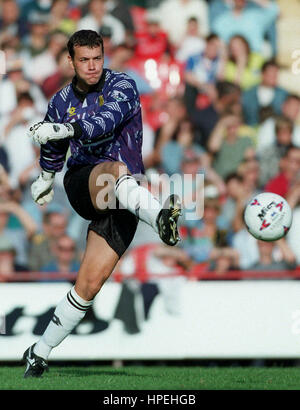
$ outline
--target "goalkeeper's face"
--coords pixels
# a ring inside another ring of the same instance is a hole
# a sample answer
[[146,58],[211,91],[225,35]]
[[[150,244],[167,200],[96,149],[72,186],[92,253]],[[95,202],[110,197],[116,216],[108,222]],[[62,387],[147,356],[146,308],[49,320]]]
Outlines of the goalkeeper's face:
[[73,60],[69,55],[69,62],[73,68],[75,72],[76,76],[78,80],[78,84],[85,92],[91,86],[98,82],[103,72],[104,56],[101,46],[92,48],[85,46],[78,46],[74,48],[74,56]]

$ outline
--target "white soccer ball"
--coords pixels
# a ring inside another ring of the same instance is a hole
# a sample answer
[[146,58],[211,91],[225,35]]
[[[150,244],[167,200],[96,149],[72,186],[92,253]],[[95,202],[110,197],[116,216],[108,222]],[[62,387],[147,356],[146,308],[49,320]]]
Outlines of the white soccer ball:
[[257,239],[265,241],[275,241],[285,236],[291,227],[292,221],[292,212],[290,207],[286,200],[278,194],[267,192],[256,195],[247,205],[244,214],[244,221],[249,232]]

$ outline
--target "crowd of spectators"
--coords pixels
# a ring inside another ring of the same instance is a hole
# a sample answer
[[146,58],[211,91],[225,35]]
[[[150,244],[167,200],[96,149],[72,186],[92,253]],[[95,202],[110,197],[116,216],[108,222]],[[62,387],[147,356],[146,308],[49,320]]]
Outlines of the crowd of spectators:
[[[143,154],[147,177],[154,183],[147,188],[161,192],[162,175],[181,175],[184,182],[184,204],[189,206],[200,200],[204,204],[196,218],[189,218],[184,213],[180,228],[182,240],[176,250],[162,246],[157,235],[145,223],[140,223],[134,240],[118,269],[131,272],[130,252],[146,245],[152,245],[148,257],[159,272],[173,272],[177,265],[187,270],[197,265],[202,269],[222,275],[231,270],[288,270],[300,265],[300,248],[297,243],[300,233],[300,93],[291,93],[279,85],[280,67],[277,62],[277,25],[281,5],[275,0],[129,0],[0,0],[0,48],[6,59],[6,73],[1,73],[0,88],[0,279],[4,280],[17,271],[61,272],[77,272],[83,252],[88,223],[73,212],[67,201],[62,182],[65,169],[56,176],[54,202],[40,207],[31,200],[30,185],[39,173],[39,148],[25,136],[29,124],[43,119],[51,96],[70,81],[74,74],[67,61],[66,41],[75,30],[92,28],[103,35],[105,50],[105,68],[126,72],[134,78],[140,91],[144,125]],[[265,190],[275,192],[285,197],[294,209],[294,222],[288,237],[270,245],[257,241],[247,232],[243,221],[243,211],[246,203],[254,195]],[[204,183],[198,185],[197,174],[204,175]]]

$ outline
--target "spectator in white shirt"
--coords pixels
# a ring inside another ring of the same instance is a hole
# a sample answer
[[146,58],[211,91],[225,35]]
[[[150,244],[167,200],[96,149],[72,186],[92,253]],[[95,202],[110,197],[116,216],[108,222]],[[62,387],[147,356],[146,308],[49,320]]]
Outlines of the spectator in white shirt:
[[188,21],[187,26],[186,33],[184,38],[176,54],[177,59],[182,62],[186,62],[188,58],[203,51],[205,47],[205,39],[201,36],[202,32],[201,27],[197,18],[192,16]]
[[7,63],[7,77],[0,82],[0,130],[3,126],[3,124],[7,117],[17,106],[17,99],[19,95],[27,91],[33,99],[36,110],[43,115],[47,108],[47,101],[38,85],[29,81],[24,77],[23,70],[23,62],[20,60],[14,60]]
[[89,29],[98,32],[104,27],[109,27],[112,33],[111,40],[113,45],[117,45],[123,43],[126,38],[125,33],[125,29],[122,23],[117,19],[111,15],[107,11],[107,0],[90,0],[88,6],[89,11],[87,15],[80,20],[77,27],[77,30],[85,30]]
[[[300,97],[294,94],[290,94],[286,99],[282,105],[282,114],[291,121],[293,122],[292,141],[293,145],[300,147],[300,126],[295,123],[299,117],[300,113]],[[257,149],[258,153],[265,151],[269,147],[275,144],[276,132],[275,134],[276,118],[273,116],[266,120],[260,125],[258,133],[257,142]]]
[[188,20],[192,17],[195,17],[199,22],[201,29],[201,34],[206,37],[209,33],[208,8],[206,1],[202,0],[165,0],[159,7],[158,11],[161,21],[161,27],[168,33],[170,42],[173,46],[178,47],[184,38],[186,32]]
[[57,31],[52,33],[50,37],[48,46],[45,51],[41,53],[36,56],[25,59],[24,64],[24,71],[27,78],[41,85],[45,79],[55,73],[57,69],[57,64],[56,59],[59,54],[66,44],[69,38],[62,32]]
[[[15,189],[19,187],[19,178],[21,175],[23,170],[31,164],[35,159],[35,152],[31,140],[27,137],[26,132],[30,124],[42,120],[42,117],[35,111],[33,100],[29,93],[24,93],[19,96],[17,106],[8,119],[3,131],[4,138],[3,145],[7,151],[10,167],[9,179],[12,188]],[[37,172],[32,175],[33,178],[37,177],[38,173]]]

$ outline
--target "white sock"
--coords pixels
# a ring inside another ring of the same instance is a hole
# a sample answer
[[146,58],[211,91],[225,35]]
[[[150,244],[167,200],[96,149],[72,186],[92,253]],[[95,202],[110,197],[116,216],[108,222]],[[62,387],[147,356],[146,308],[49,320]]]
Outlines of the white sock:
[[81,320],[82,320],[93,301],[87,301],[81,298],[76,292],[74,286],[68,293],[61,301],[55,309],[53,317],[41,338],[34,347],[34,353],[46,360],[48,357],[52,349],[61,343],[72,331]]
[[160,203],[146,188],[139,186],[135,178],[130,175],[123,175],[116,181],[115,188],[115,194],[123,208],[127,209],[134,214],[140,219],[148,224],[153,227],[156,232],[158,232],[156,221],[158,215],[163,206]]

